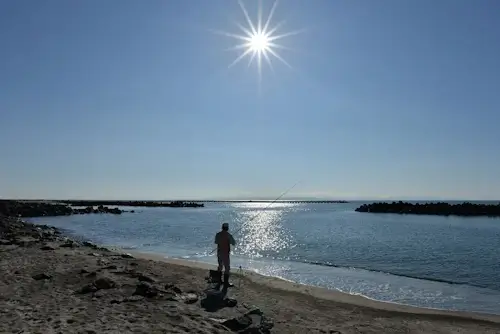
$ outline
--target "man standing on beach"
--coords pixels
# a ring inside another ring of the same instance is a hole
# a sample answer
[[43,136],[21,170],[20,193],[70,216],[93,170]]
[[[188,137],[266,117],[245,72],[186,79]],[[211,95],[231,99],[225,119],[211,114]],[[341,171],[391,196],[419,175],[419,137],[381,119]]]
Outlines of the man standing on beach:
[[230,246],[235,245],[235,241],[232,235],[228,232],[229,228],[228,223],[222,223],[222,230],[215,235],[215,244],[217,244],[218,269],[219,275],[219,280],[218,287],[219,289],[222,282],[222,269],[224,266],[224,288],[229,288],[230,257]]

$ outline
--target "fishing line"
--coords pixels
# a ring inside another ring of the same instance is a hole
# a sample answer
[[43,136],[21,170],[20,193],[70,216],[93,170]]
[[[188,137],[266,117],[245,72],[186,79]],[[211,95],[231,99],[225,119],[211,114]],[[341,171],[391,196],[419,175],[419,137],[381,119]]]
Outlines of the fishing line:
[[[233,234],[232,232],[233,236],[235,235],[242,230],[245,225],[253,221],[254,220],[264,212],[268,208],[273,204],[280,199],[289,192],[297,185],[302,181],[298,181],[291,187],[284,192],[278,197],[266,206],[263,210],[259,211],[256,215],[249,220],[245,222],[241,225],[239,229],[237,229]],[[216,247],[208,254],[210,255],[214,253],[217,249],[217,247]]]

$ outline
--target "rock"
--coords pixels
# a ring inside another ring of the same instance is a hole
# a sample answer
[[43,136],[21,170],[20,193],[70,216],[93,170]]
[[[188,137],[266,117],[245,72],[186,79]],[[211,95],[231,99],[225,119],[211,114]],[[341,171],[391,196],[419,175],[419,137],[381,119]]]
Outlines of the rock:
[[82,274],[89,273],[89,271],[85,269],[81,269],[79,272],[79,274]]
[[90,277],[96,277],[97,276],[97,272],[93,271],[94,272],[91,272],[87,275],[85,276]]
[[144,297],[139,295],[135,295],[127,297],[122,301],[127,302],[135,302],[144,300]]
[[79,247],[79,245],[75,242],[69,239],[65,242],[65,243],[60,245],[60,247],[65,248],[72,248]]
[[55,250],[55,248],[49,245],[45,245],[43,246],[39,249],[46,251],[51,250]]
[[239,317],[226,320],[226,321],[222,322],[222,325],[233,331],[240,331],[245,329],[251,325],[252,325],[252,320],[249,316],[245,315]]
[[116,270],[117,268],[117,266],[115,265],[109,265],[105,267],[102,269],[112,270]]
[[158,295],[158,291],[154,286],[147,282],[141,281],[138,285],[137,283],[136,289],[133,295],[138,295],[146,297],[154,297]]
[[128,258],[133,259],[134,257],[129,253],[128,253],[121,254],[121,257],[124,258]]
[[86,241],[84,243],[83,241],[83,246],[88,247],[95,249],[98,249],[98,246],[96,244]]
[[51,279],[52,277],[52,276],[45,273],[38,273],[40,274],[36,274],[32,276],[33,279],[38,280],[44,280]]
[[0,245],[6,246],[14,244],[12,242],[12,241],[4,239],[0,239]]
[[234,307],[237,305],[237,301],[236,299],[228,298],[227,298],[223,301],[225,301],[225,305],[228,307]]
[[171,290],[176,293],[179,294],[183,293],[182,292],[182,290],[174,285],[172,284],[166,284],[165,287],[166,290]]
[[89,253],[89,255],[97,257],[98,257],[102,256],[98,253]]
[[78,294],[84,294],[94,292],[98,290],[96,286],[93,284],[91,283],[84,286],[80,289],[75,292]]
[[123,302],[123,300],[121,299],[113,299],[109,302],[112,304],[119,304]]
[[242,316],[227,320],[221,323],[229,329],[240,333],[244,333],[248,334],[255,333],[261,334],[266,333],[270,333],[270,331],[274,326],[274,322],[270,319],[265,317],[260,309],[255,308]]
[[102,277],[94,281],[94,285],[98,288],[96,289],[110,289],[116,287],[116,283],[111,279],[107,277]]
[[183,294],[182,298],[186,304],[190,304],[195,303],[199,300],[198,295],[197,295],[193,293],[188,293],[184,295]]
[[138,275],[138,280],[141,281],[152,283],[155,283],[156,281],[156,280],[148,276],[141,274]]
[[105,296],[106,293],[105,290],[96,290],[98,291],[94,292],[93,297],[97,298],[101,298],[101,297]]

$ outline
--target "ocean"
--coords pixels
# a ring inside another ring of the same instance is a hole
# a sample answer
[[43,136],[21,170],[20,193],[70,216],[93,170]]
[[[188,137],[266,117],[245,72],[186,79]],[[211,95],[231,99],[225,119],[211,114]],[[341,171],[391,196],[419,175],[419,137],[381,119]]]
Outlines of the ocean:
[[382,301],[431,308],[500,314],[500,219],[361,213],[353,210],[364,202],[341,204],[281,203],[249,203],[211,203],[202,208],[121,208],[136,212],[119,215],[103,214],[34,218],[31,222],[59,227],[70,234],[100,244],[187,260],[216,263],[216,257],[210,254],[214,248],[214,237],[223,222],[228,222],[237,242],[231,259],[234,272],[240,268],[304,284],[323,287]]

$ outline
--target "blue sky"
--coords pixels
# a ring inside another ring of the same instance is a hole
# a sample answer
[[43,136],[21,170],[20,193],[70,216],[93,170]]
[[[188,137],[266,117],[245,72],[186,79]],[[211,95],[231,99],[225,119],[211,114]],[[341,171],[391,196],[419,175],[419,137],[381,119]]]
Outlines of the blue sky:
[[[500,61],[500,2],[495,0],[385,1],[282,0],[278,5],[271,25],[286,20],[276,33],[306,29],[301,33],[278,40],[290,49],[278,50],[292,69],[273,58],[273,71],[264,63],[260,86],[255,62],[248,68],[248,59],[228,68],[241,51],[224,50],[238,43],[236,39],[216,34],[211,29],[241,34],[234,22],[246,23],[237,0],[147,1],[118,0],[54,1],[4,0],[0,2],[0,138],[2,145],[0,164],[0,198],[92,198],[141,199],[275,197],[299,180],[303,181],[289,195],[295,197],[364,198],[439,198],[500,199],[500,147]],[[245,4],[253,20],[257,18],[256,1],[245,0]],[[263,0],[264,17],[269,11],[273,1]]]

